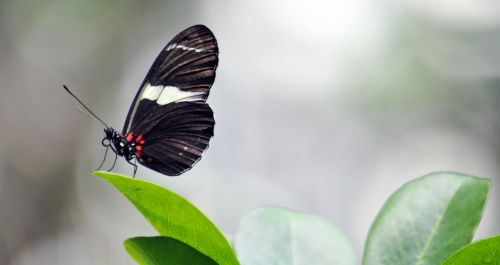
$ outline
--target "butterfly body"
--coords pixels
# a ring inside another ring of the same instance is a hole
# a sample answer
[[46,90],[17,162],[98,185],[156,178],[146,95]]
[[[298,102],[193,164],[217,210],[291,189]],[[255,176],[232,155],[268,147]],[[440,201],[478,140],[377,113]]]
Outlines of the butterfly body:
[[137,137],[134,139],[132,133],[125,137],[117,132],[114,128],[109,127],[104,130],[106,135],[103,139],[102,142],[105,147],[109,147],[119,156],[124,157],[127,161],[131,161],[135,158],[138,158],[140,162],[143,162],[141,157],[142,145],[144,144],[144,140],[141,140],[141,138]]

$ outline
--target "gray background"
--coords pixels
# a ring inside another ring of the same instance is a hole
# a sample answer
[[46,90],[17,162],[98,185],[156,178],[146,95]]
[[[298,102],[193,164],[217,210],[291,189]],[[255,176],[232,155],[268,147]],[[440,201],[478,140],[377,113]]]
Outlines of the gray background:
[[[204,23],[213,30],[220,44],[220,64],[209,101],[216,119],[215,137],[200,163],[180,178],[168,178],[141,166],[137,176],[166,186],[194,202],[225,232],[233,234],[244,214],[262,204],[272,204],[317,214],[332,221],[351,239],[360,258],[368,228],[386,198],[406,181],[434,171],[452,170],[493,179],[493,187],[484,217],[478,229],[477,238],[499,233],[500,83],[500,3],[486,0],[405,1],[387,0],[374,2],[366,0],[334,1],[125,1],[0,1],[0,264],[134,264],[122,248],[122,240],[131,236],[156,234],[137,211],[114,189],[89,173],[100,163],[104,150],[100,145],[102,128],[77,110],[74,103],[60,85],[67,84],[101,117],[116,128],[121,129],[127,110],[148,68],[158,53],[175,34],[193,24]],[[120,159],[116,172],[131,174],[132,169]]]

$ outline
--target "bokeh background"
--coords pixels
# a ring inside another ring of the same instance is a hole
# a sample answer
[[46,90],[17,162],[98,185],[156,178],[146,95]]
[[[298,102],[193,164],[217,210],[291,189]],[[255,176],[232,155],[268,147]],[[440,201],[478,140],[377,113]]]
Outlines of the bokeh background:
[[[216,120],[215,137],[200,163],[181,177],[169,178],[140,166],[137,177],[161,184],[181,194],[196,204],[226,233],[233,234],[244,214],[263,204],[277,205],[320,215],[336,224],[353,242],[359,257],[371,222],[387,197],[401,185],[409,180],[434,171],[451,170],[493,179],[493,184],[488,206],[475,238],[498,234],[500,230],[500,2],[483,0],[399,1],[394,0],[306,1],[122,1],[74,0],[25,1],[3,0],[0,6],[0,264],[134,264],[121,246],[126,237],[156,234],[141,216],[115,189],[90,174],[102,159],[104,150],[100,145],[103,129],[76,109],[74,102],[60,86],[66,83],[96,112],[113,127],[121,128],[129,106],[146,72],[158,53],[176,33],[194,24],[205,24],[214,31],[220,46],[220,62],[215,83],[208,101],[214,110]],[[131,174],[133,169],[120,159],[116,172]]]

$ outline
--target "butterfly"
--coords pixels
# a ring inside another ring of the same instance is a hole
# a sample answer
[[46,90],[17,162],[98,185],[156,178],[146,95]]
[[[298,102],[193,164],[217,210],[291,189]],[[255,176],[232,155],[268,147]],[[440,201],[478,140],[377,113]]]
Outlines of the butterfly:
[[115,159],[110,170],[114,168],[118,155],[124,157],[126,161],[134,167],[134,177],[137,170],[137,162],[148,168],[169,176],[177,176],[192,168],[201,158],[203,152],[208,148],[210,140],[213,136],[215,123],[213,111],[206,102],[211,87],[214,82],[218,63],[218,46],[214,35],[209,28],[203,25],[196,25],[188,28],[179,33],[168,43],[155,60],[139,88],[128,112],[122,131],[120,132],[108,126],[89,109],[65,86],[64,87],[84,108],[88,113],[104,125],[105,136],[102,140],[102,144],[106,149],[104,158],[98,169],[104,164],[109,148],[115,153]]

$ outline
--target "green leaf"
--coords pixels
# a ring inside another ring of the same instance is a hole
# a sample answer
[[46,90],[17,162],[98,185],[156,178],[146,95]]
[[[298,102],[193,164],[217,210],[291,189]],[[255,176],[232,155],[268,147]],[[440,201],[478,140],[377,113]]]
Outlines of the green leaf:
[[444,262],[443,265],[493,265],[500,264],[500,235],[497,236],[481,240],[469,245],[455,253]]
[[217,263],[205,255],[204,255],[190,246],[172,238],[159,236],[157,237],[136,237],[127,239],[124,243],[125,248],[129,254],[138,264],[145,265],[163,265],[167,264],[172,265],[183,265],[187,264],[206,265],[217,265]]
[[316,216],[275,207],[264,207],[256,210],[247,215],[241,222],[233,243],[241,263],[247,265],[322,265],[326,264],[347,265],[355,265],[355,254],[350,242],[333,224],[326,220]]
[[127,197],[161,235],[176,239],[192,247],[222,265],[235,265],[239,263],[233,250],[224,236],[206,216],[188,201],[180,196],[162,187],[142,180],[136,179],[113,173],[98,171],[93,174],[106,180],[116,187],[121,193]]
[[475,230],[480,220],[488,193],[490,184],[489,180],[453,173],[434,173],[410,182],[406,184],[393,194],[384,205],[371,227],[366,244],[363,262],[364,265],[433,265],[440,264],[450,255],[471,241]]

